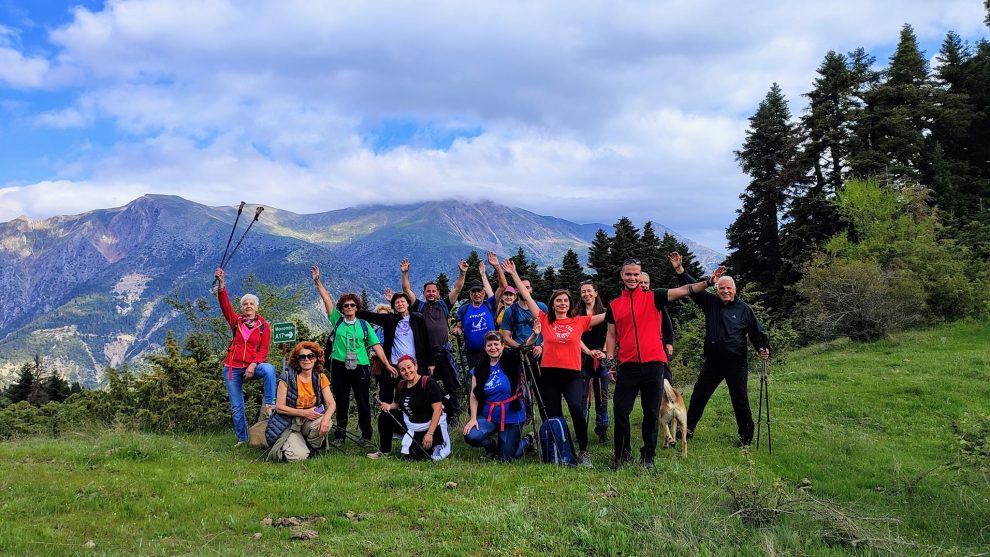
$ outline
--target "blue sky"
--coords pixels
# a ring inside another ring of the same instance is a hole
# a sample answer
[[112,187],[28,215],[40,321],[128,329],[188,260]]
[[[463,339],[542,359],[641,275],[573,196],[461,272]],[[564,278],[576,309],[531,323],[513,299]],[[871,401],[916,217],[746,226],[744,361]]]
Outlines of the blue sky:
[[145,193],[170,193],[212,205],[234,205],[241,200],[301,212],[332,210],[356,203],[393,203],[445,198],[488,199],[581,222],[614,222],[620,215],[653,220],[720,250],[746,180],[731,155],[744,138],[747,120],[774,81],[780,83],[797,117],[817,66],[828,50],[848,51],[863,45],[885,64],[896,43],[902,23],[911,23],[930,58],[950,28],[971,42],[987,37],[981,0],[902,0],[726,3],[712,0],[637,2],[362,2],[138,0],[56,2],[0,0],[0,222],[25,214],[33,219],[122,205]]

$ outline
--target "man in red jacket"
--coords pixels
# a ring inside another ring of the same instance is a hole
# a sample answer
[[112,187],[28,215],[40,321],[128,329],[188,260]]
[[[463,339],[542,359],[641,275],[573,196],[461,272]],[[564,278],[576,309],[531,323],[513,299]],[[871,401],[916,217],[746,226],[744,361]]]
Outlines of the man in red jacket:
[[[606,311],[607,334],[604,353],[597,350],[598,355],[611,359],[618,356],[618,367],[609,365],[610,375],[616,382],[614,393],[614,446],[613,467],[619,467],[631,460],[630,416],[636,395],[640,395],[643,412],[642,434],[644,445],[639,453],[642,466],[652,469],[657,442],[659,413],[663,390],[663,379],[668,363],[661,331],[661,313],[670,302],[706,288],[709,283],[705,281],[670,289],[641,290],[640,285],[641,265],[638,259],[626,259],[619,274],[625,286],[619,297],[611,301]],[[721,267],[712,275],[715,280],[725,271]]]

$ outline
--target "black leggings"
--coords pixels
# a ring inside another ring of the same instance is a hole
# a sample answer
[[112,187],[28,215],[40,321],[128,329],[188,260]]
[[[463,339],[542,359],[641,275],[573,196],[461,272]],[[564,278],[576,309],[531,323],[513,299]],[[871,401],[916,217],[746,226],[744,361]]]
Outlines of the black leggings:
[[585,413],[584,384],[580,370],[542,367],[538,386],[547,412],[548,417],[563,416],[561,397],[566,401],[574,428],[577,442],[580,451],[587,450],[588,443],[587,418]]
[[358,421],[361,437],[370,440],[372,436],[371,416],[369,395],[370,385],[370,371],[368,365],[359,365],[353,370],[347,370],[343,361],[331,360],[330,376],[331,388],[337,405],[336,416],[336,424],[338,429],[334,435],[335,439],[344,439],[349,419],[350,396],[353,391],[358,413]]

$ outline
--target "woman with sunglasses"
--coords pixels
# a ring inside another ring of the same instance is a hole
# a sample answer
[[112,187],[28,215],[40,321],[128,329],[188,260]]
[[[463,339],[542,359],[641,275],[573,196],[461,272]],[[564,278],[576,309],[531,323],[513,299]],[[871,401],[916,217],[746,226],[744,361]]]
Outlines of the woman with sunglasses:
[[588,428],[585,410],[582,371],[582,335],[593,327],[604,322],[605,314],[573,316],[570,293],[565,290],[557,290],[550,296],[548,312],[542,312],[532,298],[517,272],[514,262],[508,260],[502,265],[512,277],[519,295],[528,302],[534,313],[534,320],[540,320],[543,336],[543,351],[540,376],[538,385],[548,417],[563,416],[561,397],[566,401],[573,424],[579,448],[578,460],[580,465],[591,468],[592,464],[588,449]]
[[323,370],[323,351],[317,343],[305,341],[297,344],[290,354],[288,367],[279,378],[276,396],[275,413],[270,417],[266,431],[266,439],[270,448],[267,455],[268,460],[293,462],[306,459],[323,444],[330,427],[330,420],[336,408],[335,400],[331,392],[330,383]]
[[223,365],[223,377],[231,407],[232,419],[238,446],[248,442],[248,428],[245,416],[245,404],[243,390],[244,382],[253,379],[263,379],[264,405],[264,415],[269,415],[275,402],[276,372],[274,366],[266,362],[267,354],[271,336],[271,330],[264,318],[258,314],[259,298],[253,294],[245,294],[240,298],[241,314],[234,311],[225,287],[225,274],[223,268],[217,268],[215,274],[218,284],[217,296],[223,315],[233,334]]
[[365,447],[373,446],[371,441],[372,433],[370,401],[370,360],[368,354],[371,350],[383,364],[387,373],[396,376],[397,372],[388,359],[372,326],[356,316],[361,304],[361,297],[352,293],[343,294],[336,304],[322,283],[319,266],[313,265],[311,269],[311,274],[327,313],[331,328],[325,359],[329,372],[333,393],[340,406],[333,443],[336,447],[342,444],[346,436],[351,393],[353,392],[358,412],[358,423],[361,435],[357,443]]
[[387,457],[391,449],[393,431],[402,434],[400,453],[403,457],[415,460],[442,460],[451,454],[451,447],[439,384],[431,377],[419,375],[417,360],[409,355],[403,355],[398,362],[398,370],[401,380],[397,386],[392,402],[380,402],[379,430],[382,441],[381,450],[367,455],[371,460]]

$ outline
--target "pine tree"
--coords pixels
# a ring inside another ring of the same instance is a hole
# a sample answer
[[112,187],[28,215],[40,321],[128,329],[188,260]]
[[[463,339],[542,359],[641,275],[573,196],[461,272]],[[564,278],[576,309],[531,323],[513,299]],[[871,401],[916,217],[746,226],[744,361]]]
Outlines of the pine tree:
[[557,275],[555,289],[566,289],[573,293],[579,292],[581,282],[587,280],[588,276],[584,271],[579,261],[577,253],[570,249],[563,256],[561,269]]
[[534,299],[541,301],[547,302],[556,288],[557,280],[557,275],[554,266],[547,266],[541,275],[538,283],[534,284]]
[[441,272],[437,277],[435,281],[437,285],[441,300],[447,300],[449,296],[450,292],[450,286],[448,277],[445,273]]
[[593,240],[588,253],[588,267],[596,273],[596,281],[601,289],[601,283],[605,276],[612,272],[609,267],[611,259],[611,240],[608,234],[602,229],[598,229]]
[[35,383],[35,376],[34,371],[35,367],[33,363],[26,363],[22,365],[17,378],[14,383],[9,386],[6,391],[6,398],[10,404],[28,400]]
[[642,270],[650,274],[651,279],[659,273],[665,268],[670,266],[667,254],[661,248],[661,240],[656,233],[652,221],[648,221],[644,224],[639,243],[638,252],[638,257],[641,261]]
[[369,306],[369,299],[368,294],[366,288],[362,288],[360,296],[361,298],[361,308],[371,311],[374,307]]
[[[481,283],[481,275],[478,267],[481,260],[476,250],[472,250],[466,259],[468,266],[468,268],[465,279],[465,285],[460,294],[459,298],[466,301],[469,300],[469,296],[468,285],[476,282]],[[489,283],[493,285],[493,290],[498,281]]]
[[741,197],[743,203],[736,220],[726,231],[731,253],[727,261],[730,271],[739,283],[766,293],[765,307],[777,308],[784,286],[794,279],[786,274],[781,253],[779,216],[783,212],[788,191],[806,182],[798,146],[801,139],[790,121],[790,113],[785,98],[775,82],[753,117],[742,149],[735,154],[742,168],[752,179]]
[[901,30],[900,39],[889,66],[884,73],[886,79],[866,95],[867,107],[864,116],[864,122],[869,148],[850,161],[857,176],[877,176],[892,184],[899,185],[920,180],[929,121],[932,116],[931,94],[926,61],[918,46],[917,39],[910,25],[905,24]]
[[56,402],[62,402],[69,397],[72,392],[69,383],[57,374],[53,374],[49,379],[45,387],[46,396],[49,401]]

